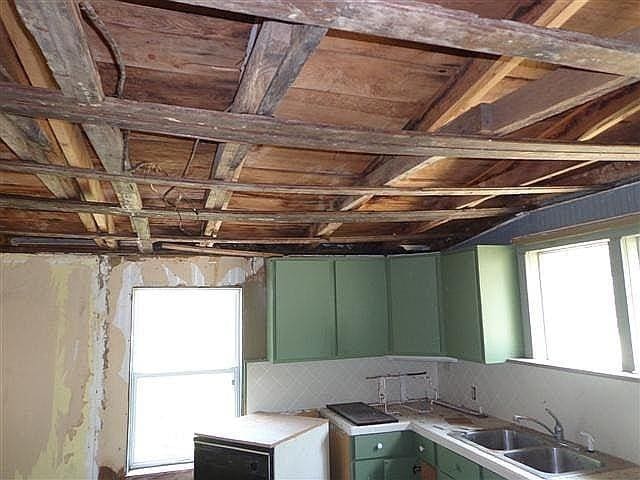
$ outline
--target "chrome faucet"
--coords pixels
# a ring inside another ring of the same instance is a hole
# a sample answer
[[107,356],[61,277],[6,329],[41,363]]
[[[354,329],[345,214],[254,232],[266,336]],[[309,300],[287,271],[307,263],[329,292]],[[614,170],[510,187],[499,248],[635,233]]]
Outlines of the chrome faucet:
[[555,422],[553,429],[552,429],[545,424],[538,420],[534,418],[526,416],[516,415],[512,416],[515,423],[519,423],[523,421],[527,421],[535,423],[539,425],[553,435],[556,440],[561,442],[564,441],[564,429],[558,418],[549,408],[545,408],[545,411],[552,417]]

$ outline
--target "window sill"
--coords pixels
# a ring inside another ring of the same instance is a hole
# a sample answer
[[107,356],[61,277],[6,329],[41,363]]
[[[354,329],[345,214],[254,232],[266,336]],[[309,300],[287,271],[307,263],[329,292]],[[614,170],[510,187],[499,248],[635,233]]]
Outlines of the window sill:
[[602,377],[633,382],[640,383],[640,374],[638,373],[604,371],[590,370],[552,363],[547,361],[527,358],[513,358],[508,360],[506,362],[524,365],[534,366],[569,372]]
[[164,479],[175,478],[182,473],[187,474],[193,471],[193,463],[182,463],[184,464],[163,465],[163,466],[140,468],[129,471],[124,478],[129,479],[141,480]]

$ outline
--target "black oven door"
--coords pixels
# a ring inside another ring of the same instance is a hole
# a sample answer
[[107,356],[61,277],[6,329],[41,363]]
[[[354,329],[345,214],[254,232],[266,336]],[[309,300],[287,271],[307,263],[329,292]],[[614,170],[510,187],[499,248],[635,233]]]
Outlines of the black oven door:
[[196,438],[194,444],[194,480],[272,480],[271,472],[272,468],[270,451],[235,443],[230,444],[208,439]]

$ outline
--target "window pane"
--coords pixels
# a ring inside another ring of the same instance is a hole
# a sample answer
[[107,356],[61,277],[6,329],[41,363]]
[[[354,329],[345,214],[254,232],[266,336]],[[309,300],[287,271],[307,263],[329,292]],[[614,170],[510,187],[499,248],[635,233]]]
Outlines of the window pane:
[[152,373],[223,369],[235,367],[238,362],[237,342],[232,340],[237,338],[236,332],[240,295],[237,289],[179,288],[134,288],[134,311],[133,334],[134,348],[132,362],[133,371],[139,373]]
[[625,272],[625,284],[627,296],[628,311],[630,324],[635,367],[635,372],[640,371],[640,236],[633,236],[623,239],[624,264]]
[[588,368],[599,369],[620,370],[622,363],[608,244],[607,241],[539,252],[539,267],[542,313],[543,318],[548,359],[560,363]]
[[235,392],[232,373],[221,374],[187,375],[138,378],[135,382],[134,391],[135,404],[134,427],[135,437],[132,452],[131,466],[136,467],[193,461],[193,433],[205,432],[214,426],[217,420],[235,416]]

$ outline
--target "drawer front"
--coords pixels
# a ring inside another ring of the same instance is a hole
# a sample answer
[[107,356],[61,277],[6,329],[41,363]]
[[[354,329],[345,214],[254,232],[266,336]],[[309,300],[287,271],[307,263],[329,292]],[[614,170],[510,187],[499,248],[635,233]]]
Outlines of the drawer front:
[[364,435],[354,437],[354,460],[373,458],[396,457],[409,456],[413,454],[413,432],[406,432],[392,432],[381,434]]
[[384,460],[364,460],[353,462],[354,480],[384,480]]
[[430,440],[426,438],[416,434],[415,439],[415,450],[419,459],[426,463],[436,466],[435,444]]
[[507,480],[495,473],[489,470],[482,468],[482,479],[485,480]]
[[439,469],[451,477],[455,480],[481,480],[481,467],[473,462],[439,445],[437,447],[437,459]]

